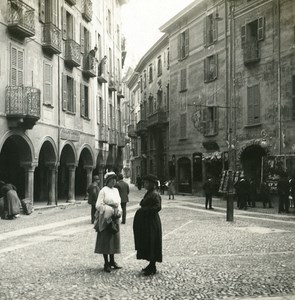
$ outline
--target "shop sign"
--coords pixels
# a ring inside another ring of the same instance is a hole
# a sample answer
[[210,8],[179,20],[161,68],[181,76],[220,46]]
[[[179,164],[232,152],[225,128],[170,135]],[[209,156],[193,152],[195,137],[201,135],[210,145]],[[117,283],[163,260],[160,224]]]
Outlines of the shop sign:
[[60,130],[60,138],[66,140],[75,141],[79,141],[80,139],[80,133],[79,131],[63,128],[61,129]]

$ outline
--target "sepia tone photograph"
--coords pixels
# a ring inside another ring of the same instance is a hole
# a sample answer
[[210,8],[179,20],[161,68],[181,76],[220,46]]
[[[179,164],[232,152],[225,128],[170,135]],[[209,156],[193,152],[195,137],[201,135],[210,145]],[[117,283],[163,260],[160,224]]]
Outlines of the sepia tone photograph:
[[295,0],[0,0],[0,300],[295,300]]

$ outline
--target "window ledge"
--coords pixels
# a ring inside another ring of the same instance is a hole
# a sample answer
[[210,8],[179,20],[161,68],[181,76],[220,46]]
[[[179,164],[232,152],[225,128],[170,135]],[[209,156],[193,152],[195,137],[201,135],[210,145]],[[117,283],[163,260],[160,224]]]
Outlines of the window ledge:
[[183,93],[187,91],[187,87],[186,89],[180,90],[179,93]]
[[90,118],[89,117],[81,116],[84,120],[89,121],[90,121]]
[[43,103],[43,106],[45,106],[49,108],[54,108],[54,106],[52,104],[48,103]]
[[178,58],[178,61],[182,61],[186,59],[189,55],[186,55],[186,56],[182,58]]
[[210,79],[204,80],[204,83],[209,83],[214,81],[217,80],[217,77],[213,78],[215,79],[212,79],[208,80]]
[[258,127],[262,125],[262,123],[257,123],[253,124],[249,124],[244,126],[244,128],[247,128]]
[[71,115],[75,115],[77,113],[65,110],[65,113]]

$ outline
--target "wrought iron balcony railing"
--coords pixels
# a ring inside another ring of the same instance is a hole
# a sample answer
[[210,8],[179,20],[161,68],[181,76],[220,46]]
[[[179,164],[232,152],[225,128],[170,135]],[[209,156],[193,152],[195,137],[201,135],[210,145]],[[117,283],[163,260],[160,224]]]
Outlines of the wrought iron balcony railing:
[[31,37],[35,35],[34,13],[34,9],[22,1],[20,0],[9,0],[8,3],[8,31],[20,38]]
[[109,132],[109,141],[108,141],[110,145],[115,145],[117,144],[116,137],[116,130],[112,129],[110,129]]
[[260,59],[260,50],[258,41],[253,41],[251,42],[247,42],[244,46],[244,63],[245,65],[258,62]]
[[42,48],[47,52],[51,54],[57,54],[61,53],[61,33],[60,29],[50,22],[44,24],[43,33]]
[[90,77],[94,77],[96,76],[97,66],[97,61],[95,57],[89,54],[84,54],[83,59],[83,71],[82,71],[85,76]]
[[30,130],[40,118],[40,90],[36,88],[32,87],[18,86],[6,86],[6,114],[9,121],[9,127],[13,128],[18,127],[24,127]]
[[71,39],[65,41],[65,62],[68,66],[73,67],[77,67],[81,65],[81,49],[79,44],[73,40]]
[[162,110],[158,110],[153,114],[149,116],[148,115],[147,127],[150,127],[162,125],[168,122],[168,114],[167,112]]
[[83,0],[84,4],[83,2],[83,10],[82,15],[83,17],[86,21],[91,22],[92,18],[93,11],[92,8],[92,1],[90,0]]
[[117,146],[120,147],[125,147],[126,143],[125,134],[122,132],[118,132],[118,141]]
[[105,143],[109,142],[108,141],[108,133],[107,128],[105,124],[100,124],[99,131],[99,141]]

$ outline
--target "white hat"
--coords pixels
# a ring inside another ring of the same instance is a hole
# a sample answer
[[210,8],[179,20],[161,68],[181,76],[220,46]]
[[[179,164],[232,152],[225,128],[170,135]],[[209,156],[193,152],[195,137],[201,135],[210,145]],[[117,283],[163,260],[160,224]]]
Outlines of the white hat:
[[115,172],[111,171],[112,172],[108,172],[104,175],[105,183],[106,185],[110,179],[117,179],[117,174],[116,176]]

